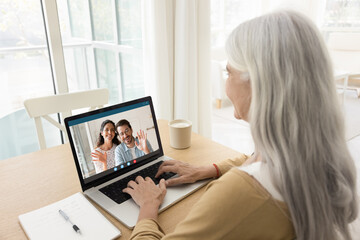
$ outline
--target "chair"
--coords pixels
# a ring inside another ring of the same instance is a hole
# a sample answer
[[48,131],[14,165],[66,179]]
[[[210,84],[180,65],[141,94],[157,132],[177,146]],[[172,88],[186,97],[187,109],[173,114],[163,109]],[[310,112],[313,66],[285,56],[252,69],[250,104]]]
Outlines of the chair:
[[65,133],[67,142],[67,137],[65,127],[48,115],[56,113],[61,113],[61,122],[63,122],[63,119],[67,117],[72,115],[72,111],[75,110],[85,108],[90,108],[90,110],[103,107],[104,105],[108,103],[109,95],[108,89],[96,89],[94,90],[82,91],[78,92],[61,94],[43,97],[28,99],[24,101],[24,105],[27,112],[29,114],[30,118],[34,118],[35,122],[40,149],[46,149],[46,143],[41,118],[45,119]]
[[360,95],[360,33],[339,33],[331,33],[327,43],[330,55],[332,59],[333,63],[335,69],[339,71],[343,71],[348,73],[347,85],[347,89],[356,90],[358,98]]

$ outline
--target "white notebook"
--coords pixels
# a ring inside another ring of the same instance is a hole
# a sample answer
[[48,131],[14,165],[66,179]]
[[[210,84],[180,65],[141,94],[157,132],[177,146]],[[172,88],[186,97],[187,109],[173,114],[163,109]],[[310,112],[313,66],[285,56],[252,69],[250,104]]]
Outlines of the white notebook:
[[[36,240],[39,239],[87,239],[113,239],[121,235],[120,231],[107,219],[85,198],[83,194],[79,192],[55,203],[19,216],[20,222],[28,238]],[[80,229],[80,234],[74,230],[71,223],[65,220],[63,216],[59,212],[60,208],[69,217],[70,221]]]

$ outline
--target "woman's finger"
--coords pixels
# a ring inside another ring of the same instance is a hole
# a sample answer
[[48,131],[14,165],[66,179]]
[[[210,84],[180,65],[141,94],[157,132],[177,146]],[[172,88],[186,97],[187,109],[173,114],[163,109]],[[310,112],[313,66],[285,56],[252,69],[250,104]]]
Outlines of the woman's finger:
[[178,167],[174,166],[176,165],[172,165],[170,166],[160,166],[157,173],[156,172],[155,178],[157,178],[162,174],[166,172],[172,172],[177,173]]
[[174,165],[179,161],[177,160],[167,160],[163,162],[160,166],[161,168],[163,166]]
[[164,193],[164,190],[166,194],[166,181],[163,179],[161,179],[159,183],[159,187]]
[[137,176],[135,180],[137,182],[135,183],[140,183],[145,181],[143,177],[141,176]]
[[135,189],[138,184],[134,181],[132,180],[128,182],[127,187],[130,188]]
[[180,176],[180,177],[173,178],[166,180],[166,186],[174,186],[185,183],[189,183],[184,176]]
[[123,188],[122,192],[126,193],[132,196],[133,192],[134,194],[134,189],[128,187],[124,189]]

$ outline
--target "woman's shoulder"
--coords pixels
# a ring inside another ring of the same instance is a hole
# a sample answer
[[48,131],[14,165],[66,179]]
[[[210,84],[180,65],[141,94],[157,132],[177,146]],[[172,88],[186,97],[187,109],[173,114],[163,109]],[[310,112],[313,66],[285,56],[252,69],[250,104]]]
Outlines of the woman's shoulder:
[[248,205],[249,202],[252,202],[252,206],[256,208],[260,207],[263,205],[267,205],[279,207],[284,211],[288,211],[286,203],[280,200],[274,198],[264,186],[251,175],[246,172],[240,170],[236,168],[233,168],[225,174],[220,178],[210,183],[207,188],[207,191],[213,192],[212,194],[216,195],[217,194],[225,196],[232,196],[226,201],[230,201],[229,203],[234,200],[234,204],[243,204]]
[[254,185],[261,185],[260,188],[261,188],[275,199],[280,201],[284,201],[284,199],[275,186],[271,178],[269,170],[266,164],[267,163],[260,162],[256,162],[243,167],[238,167],[239,172],[244,173],[246,174],[244,176],[253,178],[254,182],[255,180]]
[[[262,191],[262,189],[253,177],[245,172],[241,171],[237,168],[233,168],[230,170],[215,181],[211,182],[208,186],[209,189],[213,187],[223,189],[222,191],[241,196],[241,198],[251,198],[255,196],[260,196],[265,202],[270,196],[266,191]],[[247,192],[247,194],[243,196],[243,192]]]
[[194,225],[196,219],[208,215],[210,208],[212,216],[220,222],[222,221],[227,224],[232,226],[233,236],[239,236],[238,234],[246,232],[253,240],[258,234],[260,229],[264,228],[268,229],[262,235],[273,234],[274,229],[282,228],[280,235],[288,236],[293,234],[293,228],[289,216],[289,212],[285,204],[274,200],[268,192],[250,175],[245,172],[241,171],[234,167],[221,177],[209,183],[204,194],[194,207]]

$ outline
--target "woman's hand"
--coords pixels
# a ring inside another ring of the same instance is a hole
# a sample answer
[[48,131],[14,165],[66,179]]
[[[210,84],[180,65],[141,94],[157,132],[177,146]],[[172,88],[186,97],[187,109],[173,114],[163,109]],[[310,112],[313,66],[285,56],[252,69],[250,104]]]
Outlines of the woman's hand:
[[162,174],[166,172],[173,172],[178,174],[178,178],[173,178],[166,180],[166,186],[170,186],[182,184],[187,183],[193,183],[200,180],[215,177],[217,176],[217,170],[213,165],[197,167],[181,161],[175,160],[169,160],[163,162],[160,166],[158,171],[155,177],[157,178]]
[[149,177],[143,178],[139,175],[134,181],[130,181],[127,188],[123,189],[123,192],[128,193],[132,197],[136,204],[140,206],[140,211],[138,221],[142,219],[147,218],[157,219],[159,206],[161,205],[166,194],[166,189],[165,180],[161,179],[157,187],[154,182]]
[[106,152],[102,153],[100,151],[96,150],[94,151],[96,152],[91,153],[92,159],[93,157],[92,161],[99,162],[101,162],[103,165],[103,169],[106,170],[107,170],[107,154]]
[[139,142],[138,144],[136,140],[135,142],[136,146],[142,151],[146,154],[150,153],[150,151],[149,150],[146,142],[147,138],[147,133],[143,132],[145,131],[140,130],[140,134],[138,131],[137,136]]

